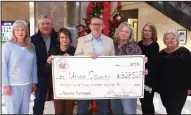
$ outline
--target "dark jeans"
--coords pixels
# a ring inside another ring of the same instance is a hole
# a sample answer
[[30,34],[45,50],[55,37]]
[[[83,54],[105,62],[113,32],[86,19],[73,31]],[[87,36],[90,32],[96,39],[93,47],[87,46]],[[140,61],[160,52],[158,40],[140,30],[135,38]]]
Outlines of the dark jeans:
[[38,83],[35,93],[35,96],[33,110],[33,114],[42,115],[44,110],[45,101],[48,87],[48,83],[46,79],[42,80]]
[[110,100],[112,112],[113,115],[120,115],[121,113],[121,115],[125,112],[123,112],[123,107],[121,99],[112,99]]
[[143,114],[154,114],[155,112],[153,101],[154,92],[151,92],[151,93],[148,91],[144,90],[144,98],[142,98],[140,99],[142,111]]
[[[98,115],[107,115],[108,104],[108,100],[104,99],[102,100],[96,100],[96,104],[97,112]],[[80,115],[88,115],[88,110],[91,100],[78,100],[77,104],[78,102],[78,107],[77,114]]]

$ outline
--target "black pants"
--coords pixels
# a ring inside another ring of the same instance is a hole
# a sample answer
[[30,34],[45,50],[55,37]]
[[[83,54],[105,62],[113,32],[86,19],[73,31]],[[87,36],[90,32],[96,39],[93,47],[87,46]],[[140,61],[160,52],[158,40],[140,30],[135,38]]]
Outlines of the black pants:
[[160,93],[161,100],[163,104],[166,109],[167,114],[181,114],[183,108],[187,98],[187,93],[183,94],[179,94],[175,92],[173,92],[175,93],[171,95],[161,94]]
[[144,98],[140,99],[142,111],[143,114],[154,114],[155,112],[153,101],[154,92],[151,92],[151,93],[148,91],[144,90]]
[[33,109],[33,114],[38,115],[43,115],[43,114],[45,103],[47,91],[48,89],[47,80],[42,80],[42,82],[39,82],[36,89],[35,94],[34,104]]

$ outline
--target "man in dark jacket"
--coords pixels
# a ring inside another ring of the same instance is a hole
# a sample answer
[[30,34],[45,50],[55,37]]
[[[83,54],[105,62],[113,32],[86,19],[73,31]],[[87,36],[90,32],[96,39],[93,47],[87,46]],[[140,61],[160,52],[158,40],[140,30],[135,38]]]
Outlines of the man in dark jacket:
[[48,15],[44,15],[39,17],[38,22],[39,31],[31,37],[31,41],[34,45],[36,50],[37,64],[38,83],[35,93],[35,97],[36,97],[34,101],[33,114],[43,114],[44,108],[45,103],[46,95],[49,85],[49,81],[50,79],[46,68],[47,60],[47,59],[50,55],[51,48],[57,45],[57,33],[52,28],[52,24],[51,20]]

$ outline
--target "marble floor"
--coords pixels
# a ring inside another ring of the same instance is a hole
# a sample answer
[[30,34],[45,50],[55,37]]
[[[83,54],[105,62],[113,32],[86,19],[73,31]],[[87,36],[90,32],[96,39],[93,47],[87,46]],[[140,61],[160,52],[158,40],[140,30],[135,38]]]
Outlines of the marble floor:
[[[164,114],[166,113],[165,109],[162,104],[160,98],[160,96],[156,93],[155,92],[154,100],[154,104],[156,113],[159,114]],[[51,101],[47,101],[45,105],[44,115],[45,114],[54,114],[54,109],[53,102]],[[188,96],[188,97],[183,109],[182,114],[191,114],[191,96]],[[2,96],[2,114],[6,114],[7,113],[6,111],[6,107],[5,103],[4,96]],[[34,104],[33,99],[34,101],[34,96],[32,95],[31,94],[30,110],[30,114],[34,113],[32,112],[32,108]],[[138,99],[137,110],[137,114],[142,114],[141,107],[141,105]],[[74,114],[75,112],[76,114],[77,106],[75,106],[74,110]]]

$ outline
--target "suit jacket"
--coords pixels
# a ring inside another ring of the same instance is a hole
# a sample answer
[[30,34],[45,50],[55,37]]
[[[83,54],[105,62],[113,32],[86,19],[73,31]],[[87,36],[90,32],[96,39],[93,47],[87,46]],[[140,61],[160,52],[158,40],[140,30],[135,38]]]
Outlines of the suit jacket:
[[[91,33],[87,35],[82,37],[78,38],[78,42],[77,47],[75,53],[75,55],[80,56],[88,56],[89,54],[94,53],[93,50],[92,42]],[[102,34],[102,55],[105,56],[114,56],[115,54],[113,39]]]
[[31,38],[31,42],[34,44],[36,52],[37,62],[37,67],[38,81],[41,81],[41,77],[42,78],[46,78],[44,79],[42,79],[42,81],[46,80],[50,79],[48,77],[46,65],[47,63],[47,58],[51,55],[51,51],[52,47],[56,46],[58,43],[57,38],[57,34],[53,29],[52,31],[50,45],[50,47],[48,52],[47,54],[46,47],[46,46],[41,34],[39,30],[38,33],[34,34]]

